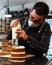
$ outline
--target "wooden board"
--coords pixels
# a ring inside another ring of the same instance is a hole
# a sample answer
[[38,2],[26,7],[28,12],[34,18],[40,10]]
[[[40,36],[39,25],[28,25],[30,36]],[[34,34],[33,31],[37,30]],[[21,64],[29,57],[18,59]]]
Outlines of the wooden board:
[[22,57],[11,57],[10,53],[9,55],[0,55],[0,57],[6,58],[17,59],[23,59],[31,57],[35,56],[34,55],[26,54],[26,56]]

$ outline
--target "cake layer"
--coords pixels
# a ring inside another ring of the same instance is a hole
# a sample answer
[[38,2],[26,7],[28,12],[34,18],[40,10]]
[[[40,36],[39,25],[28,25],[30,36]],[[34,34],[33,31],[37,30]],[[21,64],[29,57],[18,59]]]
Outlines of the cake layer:
[[22,52],[20,51],[24,52],[26,50],[24,49],[12,49],[11,52]]
[[11,54],[12,57],[23,57],[27,54]]

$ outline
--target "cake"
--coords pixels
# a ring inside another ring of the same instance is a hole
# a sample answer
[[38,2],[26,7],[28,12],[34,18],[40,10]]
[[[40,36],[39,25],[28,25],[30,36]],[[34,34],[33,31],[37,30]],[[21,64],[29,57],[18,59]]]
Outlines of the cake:
[[11,51],[12,43],[12,41],[10,40],[8,41],[5,36],[4,38],[3,36],[2,41],[2,48],[1,46],[2,51],[7,51],[5,52],[10,51]]
[[13,46],[11,50],[11,56],[14,57],[24,57],[25,55],[25,47],[23,46]]

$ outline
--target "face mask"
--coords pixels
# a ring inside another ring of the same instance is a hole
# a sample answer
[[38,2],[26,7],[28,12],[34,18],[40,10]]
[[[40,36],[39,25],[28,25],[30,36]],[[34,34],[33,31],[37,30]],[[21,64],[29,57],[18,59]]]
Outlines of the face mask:
[[34,23],[30,20],[28,20],[28,23],[29,27],[36,27],[40,25]]

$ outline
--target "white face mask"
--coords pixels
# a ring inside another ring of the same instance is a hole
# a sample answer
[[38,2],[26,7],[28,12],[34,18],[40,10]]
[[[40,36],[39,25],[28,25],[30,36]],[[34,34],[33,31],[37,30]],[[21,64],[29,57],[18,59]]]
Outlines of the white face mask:
[[34,23],[30,20],[28,20],[28,23],[29,27],[36,27],[40,25]]

